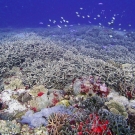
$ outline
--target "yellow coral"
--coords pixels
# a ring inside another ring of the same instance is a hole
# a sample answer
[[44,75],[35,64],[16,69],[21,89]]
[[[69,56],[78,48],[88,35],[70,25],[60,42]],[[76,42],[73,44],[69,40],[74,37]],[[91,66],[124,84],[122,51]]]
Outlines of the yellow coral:
[[67,107],[70,106],[69,100],[62,100],[55,105],[63,105]]
[[12,77],[11,79],[10,77],[9,84],[7,86],[5,83],[4,88],[5,89],[11,89],[12,90],[24,88],[23,83],[22,85],[22,80],[21,80],[18,78],[16,78]]

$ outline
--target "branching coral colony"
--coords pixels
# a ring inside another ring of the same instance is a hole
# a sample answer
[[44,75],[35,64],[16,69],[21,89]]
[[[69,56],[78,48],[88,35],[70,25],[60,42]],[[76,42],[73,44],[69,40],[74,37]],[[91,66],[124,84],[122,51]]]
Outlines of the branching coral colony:
[[[102,82],[101,81],[99,77],[95,77],[92,76],[88,77],[82,77],[74,79],[72,83],[73,91],[67,92],[64,93],[63,98],[68,96],[68,99],[65,100],[69,100],[70,105],[66,106],[64,103],[60,108],[59,104],[54,104],[54,107],[52,107],[46,108],[47,115],[43,115],[43,111],[34,113],[45,119],[46,122],[43,122],[46,127],[47,131],[49,135],[133,135],[132,131],[127,123],[127,119],[121,115],[115,114],[114,114],[108,110],[110,109],[104,104],[109,100],[106,98],[110,91],[108,87]],[[27,116],[26,116],[24,121],[26,122]],[[31,123],[30,119],[27,124]],[[42,92],[41,94],[38,96],[42,96]],[[53,112],[50,110],[54,110]]]
[[47,128],[50,135],[55,135],[53,134],[58,135],[59,135],[59,133],[63,126],[64,127],[65,126],[69,116],[70,115],[58,113],[55,113],[53,114],[49,117]]

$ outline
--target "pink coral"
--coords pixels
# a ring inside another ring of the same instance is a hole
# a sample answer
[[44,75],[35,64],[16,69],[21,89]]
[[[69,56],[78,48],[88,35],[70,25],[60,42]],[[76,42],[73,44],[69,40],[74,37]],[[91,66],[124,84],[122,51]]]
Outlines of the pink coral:
[[102,84],[99,77],[97,78],[95,78],[92,76],[88,77],[83,77],[75,79],[71,82],[73,82],[73,87],[75,95],[76,94],[82,93],[80,94],[86,94],[93,93],[93,92],[101,96],[107,96],[109,94],[109,90],[107,86],[106,87],[105,83]]

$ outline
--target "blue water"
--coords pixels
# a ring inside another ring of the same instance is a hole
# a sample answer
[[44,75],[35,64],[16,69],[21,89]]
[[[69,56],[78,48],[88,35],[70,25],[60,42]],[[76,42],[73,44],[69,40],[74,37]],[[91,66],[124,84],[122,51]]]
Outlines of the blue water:
[[[66,26],[74,24],[83,25],[81,24],[97,25],[106,26],[111,28],[120,29],[132,29],[130,30],[135,29],[135,0],[0,0],[0,27],[45,27],[58,26],[66,25]],[[108,25],[108,22],[111,22],[113,19],[113,23],[112,23]],[[67,21],[68,22],[64,22],[63,20]],[[61,17],[63,18],[65,19],[61,19]],[[54,24],[54,20],[56,21]],[[80,17],[76,16],[79,15]]]

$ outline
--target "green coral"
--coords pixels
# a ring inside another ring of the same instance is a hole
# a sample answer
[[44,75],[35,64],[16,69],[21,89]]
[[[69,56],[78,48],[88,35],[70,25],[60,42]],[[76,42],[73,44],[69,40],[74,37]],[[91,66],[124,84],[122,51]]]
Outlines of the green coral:
[[126,108],[124,107],[125,106],[116,101],[112,100],[108,101],[110,102],[105,102],[105,104],[108,108],[110,111],[111,112],[115,114],[125,116],[123,117],[128,118],[128,113],[126,112]]

